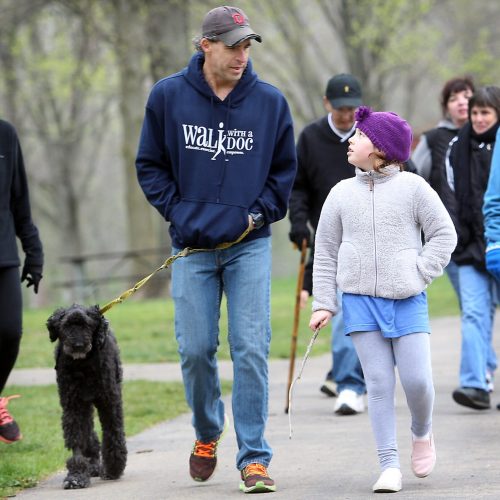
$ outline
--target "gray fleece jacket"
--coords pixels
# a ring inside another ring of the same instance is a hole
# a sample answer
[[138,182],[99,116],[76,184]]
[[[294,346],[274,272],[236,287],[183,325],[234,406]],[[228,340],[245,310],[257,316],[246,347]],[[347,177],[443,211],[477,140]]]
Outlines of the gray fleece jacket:
[[[316,235],[313,274],[313,311],[324,309],[336,314],[337,310],[337,286],[342,292],[394,299],[402,299],[419,294],[437,277],[441,275],[457,243],[457,236],[449,214],[435,191],[420,176],[407,172],[400,172],[398,166],[390,165],[379,172],[356,169],[356,177],[342,181],[331,190],[323,206]],[[425,235],[425,242],[422,247],[421,232]]]

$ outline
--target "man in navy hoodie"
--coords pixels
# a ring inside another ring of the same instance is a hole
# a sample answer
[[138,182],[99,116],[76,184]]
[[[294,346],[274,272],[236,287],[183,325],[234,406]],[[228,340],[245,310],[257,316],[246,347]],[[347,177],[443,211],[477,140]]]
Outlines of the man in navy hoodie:
[[[264,436],[268,410],[268,357],[271,334],[270,324],[271,224],[286,215],[288,201],[296,170],[296,159],[292,121],[287,101],[279,90],[259,79],[253,70],[249,55],[252,40],[261,42],[261,36],[253,31],[244,12],[238,8],[225,6],[216,8],[207,13],[203,22],[201,36],[194,41],[197,51],[183,70],[156,83],[147,102],[136,162],[138,180],[148,200],[169,223],[174,253],[186,247],[212,249],[176,260],[172,268],[172,294],[175,306],[175,332],[179,348],[186,398],[192,410],[196,439],[189,461],[191,477],[197,481],[206,481],[213,474],[217,460],[217,446],[228,423],[221,397],[216,356],[219,339],[219,319],[222,294],[227,296],[228,322],[228,338],[234,369],[232,408],[238,447],[236,466],[241,472],[241,489],[247,493],[275,491],[275,484],[266,471],[273,453]],[[236,241],[249,228],[249,234],[240,242],[224,249],[216,248],[222,243]]]

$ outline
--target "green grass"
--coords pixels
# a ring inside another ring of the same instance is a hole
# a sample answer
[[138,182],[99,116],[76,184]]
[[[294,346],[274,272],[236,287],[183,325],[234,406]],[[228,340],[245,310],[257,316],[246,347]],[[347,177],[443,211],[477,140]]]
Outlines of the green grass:
[[[15,494],[16,490],[35,486],[38,481],[65,467],[65,462],[70,452],[64,448],[61,426],[61,410],[55,385],[48,386],[9,386],[9,394],[21,393],[23,398],[10,401],[9,409],[15,417],[20,426],[24,436],[23,440],[10,445],[1,443],[0,478],[0,498]],[[126,436],[130,437],[162,421],[173,418],[189,410],[185,401],[182,382],[170,382],[126,381],[123,386],[123,392]],[[231,384],[225,380],[222,384],[225,395],[229,392]],[[96,430],[100,436],[100,427],[96,418]]]
[[[119,342],[123,363],[153,363],[171,361],[178,362],[177,347],[174,335],[173,304],[170,299],[140,301],[130,300],[116,306],[106,313]],[[291,337],[293,326],[296,284],[295,279],[273,279],[272,290],[272,324],[273,336],[271,344],[271,358],[288,358],[290,353]],[[53,345],[49,341],[45,323],[52,310],[47,309],[25,310],[24,321],[24,333],[16,368],[41,367],[53,367]],[[429,308],[431,317],[457,315],[459,311],[455,296],[447,277],[443,276],[433,282],[428,291]],[[298,337],[297,354],[303,355],[310,338],[310,332],[307,326],[310,314],[310,304],[301,312]],[[226,312],[222,307],[219,358],[229,360],[229,352],[227,343]],[[330,349],[330,336],[324,332],[316,341],[313,355],[325,353]]]

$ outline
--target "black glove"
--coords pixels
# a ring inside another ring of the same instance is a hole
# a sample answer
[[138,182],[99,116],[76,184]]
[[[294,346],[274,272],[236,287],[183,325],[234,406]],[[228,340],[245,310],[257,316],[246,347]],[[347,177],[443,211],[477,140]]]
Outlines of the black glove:
[[38,292],[39,284],[42,277],[42,267],[33,265],[25,264],[22,273],[21,278],[21,282],[26,281],[28,288],[33,285],[33,289],[35,294],[39,293]]
[[300,226],[292,226],[291,230],[289,233],[289,239],[298,247],[299,251],[302,249],[302,243],[305,238],[307,242],[307,247],[311,247],[311,233],[307,225],[302,225]]

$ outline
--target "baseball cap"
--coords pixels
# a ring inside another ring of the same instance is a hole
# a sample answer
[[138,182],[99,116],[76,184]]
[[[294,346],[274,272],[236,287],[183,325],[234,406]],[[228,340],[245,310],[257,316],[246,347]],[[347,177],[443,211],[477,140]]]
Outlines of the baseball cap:
[[326,96],[333,108],[350,107],[358,107],[362,105],[362,93],[360,84],[356,78],[352,75],[343,73],[333,77],[328,81],[326,89]]
[[220,6],[209,11],[204,18],[202,25],[202,36],[214,40],[219,40],[229,47],[234,46],[249,38],[254,39],[258,42],[262,42],[262,38],[250,27],[248,18],[241,8],[226,6]]

